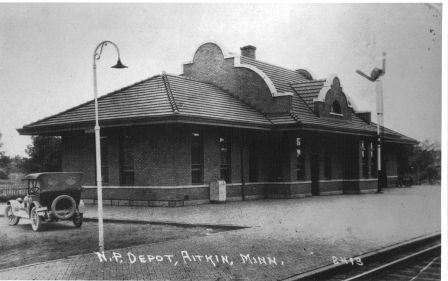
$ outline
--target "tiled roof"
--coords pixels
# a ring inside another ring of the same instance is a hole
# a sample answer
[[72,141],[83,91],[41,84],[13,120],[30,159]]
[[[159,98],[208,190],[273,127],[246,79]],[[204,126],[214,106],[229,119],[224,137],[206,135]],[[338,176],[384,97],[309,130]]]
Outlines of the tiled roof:
[[[179,76],[169,75],[158,75],[101,97],[98,99],[99,115],[100,122],[119,121],[137,119],[146,119],[171,116],[181,117],[204,118],[210,120],[242,123],[268,126],[272,124],[264,115],[216,86]],[[94,101],[90,101],[60,113],[24,126],[19,132],[24,133],[31,133],[37,129],[54,126],[67,126],[94,122]]]
[[[273,128],[273,125],[301,127],[311,129],[334,131],[342,133],[348,133],[376,135],[376,123],[367,123],[354,114],[351,121],[330,118],[318,117],[313,111],[313,99],[317,97],[326,80],[309,80],[298,72],[241,56],[240,63],[254,66],[264,72],[271,80],[279,93],[286,92],[293,93],[291,111],[285,113],[263,114],[226,91],[212,84],[198,81],[183,76],[169,75],[158,75],[98,98],[100,123],[116,124],[127,121],[165,119],[173,118],[177,120],[193,120],[199,122],[233,126],[237,124],[247,127],[266,128]],[[24,126],[19,132],[23,134],[33,134],[41,132],[46,128],[77,128],[87,124],[92,125],[94,121],[94,104],[92,100],[66,111]],[[392,130],[385,128],[385,136],[391,140],[412,143],[416,141]]]
[[278,125],[296,125],[297,123],[297,122],[291,114],[287,113],[281,113],[277,114],[266,114],[266,116],[273,124]]
[[174,99],[179,110],[179,115],[184,116],[195,116],[210,119],[216,119],[267,125],[272,124],[263,114],[239,100],[229,93],[211,84],[201,82],[179,76],[169,75],[167,78],[171,87]]
[[306,103],[306,104],[312,108],[314,106],[313,103],[313,99],[318,97],[320,91],[323,87],[326,80],[324,79],[322,80],[314,80],[297,83],[291,83],[291,88],[298,94],[299,94]]
[[[293,97],[291,114],[295,117],[297,121],[301,123],[304,127],[318,129],[323,129],[348,133],[362,133],[370,135],[375,135],[377,131],[377,125],[372,122],[369,124],[361,119],[353,113],[351,121],[332,118],[319,117],[314,114],[304,100],[296,94]],[[415,140],[384,127],[384,132],[386,139],[404,142],[414,143]]]
[[256,67],[262,71],[270,78],[278,92],[281,93],[288,92],[292,92],[291,87],[288,85],[291,83],[296,83],[308,81],[303,75],[295,71],[273,65],[256,60],[241,55],[240,60],[241,64],[248,64]]
[[[161,76],[155,76],[114,92],[98,98],[99,117],[100,121],[128,118],[129,119],[139,117],[151,117],[167,115],[173,113],[167,96],[165,87]],[[90,122],[94,120],[94,102],[93,100],[60,113],[24,126],[24,129],[28,128],[58,125],[68,125],[77,123]]]

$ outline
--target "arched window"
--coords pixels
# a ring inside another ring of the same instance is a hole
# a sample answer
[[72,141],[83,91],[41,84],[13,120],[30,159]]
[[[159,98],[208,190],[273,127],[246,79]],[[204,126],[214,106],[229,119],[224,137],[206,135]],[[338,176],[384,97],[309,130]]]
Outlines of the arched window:
[[334,113],[338,114],[342,114],[341,107],[338,101],[334,101],[332,104],[331,108],[331,112]]

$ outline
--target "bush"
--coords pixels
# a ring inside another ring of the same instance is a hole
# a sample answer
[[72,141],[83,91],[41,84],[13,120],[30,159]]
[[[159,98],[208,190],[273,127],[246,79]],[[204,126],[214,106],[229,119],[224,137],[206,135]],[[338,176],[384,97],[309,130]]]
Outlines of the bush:
[[8,179],[8,176],[6,172],[2,169],[0,169],[0,179],[4,179],[2,180]]

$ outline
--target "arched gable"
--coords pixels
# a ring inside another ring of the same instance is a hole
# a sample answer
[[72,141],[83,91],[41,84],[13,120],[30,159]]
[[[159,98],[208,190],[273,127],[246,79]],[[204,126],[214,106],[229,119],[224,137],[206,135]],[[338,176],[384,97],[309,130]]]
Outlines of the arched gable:
[[279,93],[271,79],[260,69],[253,65],[246,64],[241,62],[240,56],[229,53],[226,49],[216,42],[207,42],[200,45],[193,55],[193,59],[190,63],[184,64],[184,75],[204,82],[210,82],[232,93],[261,111],[268,113],[275,112],[289,112],[292,98],[292,93]]
[[319,116],[324,117],[331,117],[335,118],[351,120],[351,115],[354,109],[353,108],[354,106],[350,99],[344,92],[339,78],[334,74],[328,76],[322,88],[319,93],[318,97],[313,100],[315,107],[315,111]]
[[[285,95],[285,94],[279,94],[274,84],[268,76],[262,71],[255,66],[246,64],[242,64],[240,60],[240,56],[235,55],[230,53],[220,43],[214,42],[205,42],[198,47],[194,53],[192,63],[201,63],[205,66],[204,71],[212,71],[211,67],[221,67],[223,63],[224,59],[233,58],[233,66],[236,68],[244,68],[249,70],[255,73],[265,82],[267,87],[268,87],[272,97]],[[288,95],[293,95],[290,93],[286,94]]]
[[208,44],[215,45],[217,48],[221,53],[223,58],[228,58],[236,56],[232,54],[219,42],[215,41],[208,41],[202,43],[196,48],[194,53],[192,57],[193,57],[193,61],[197,54],[201,49],[202,46]]

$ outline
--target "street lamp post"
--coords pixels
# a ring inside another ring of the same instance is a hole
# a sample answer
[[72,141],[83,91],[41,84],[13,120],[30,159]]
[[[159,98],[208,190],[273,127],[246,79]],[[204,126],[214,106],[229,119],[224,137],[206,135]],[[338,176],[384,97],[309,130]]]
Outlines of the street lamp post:
[[96,61],[100,59],[104,47],[110,44],[114,46],[118,54],[118,58],[117,63],[111,68],[115,68],[119,69],[128,67],[121,63],[120,57],[120,53],[117,45],[110,41],[103,41],[99,43],[95,49],[93,56],[93,76],[94,90],[95,112],[95,125],[94,129],[95,135],[96,161],[96,169],[97,191],[98,218],[99,238],[99,250],[100,252],[104,251],[104,242],[103,219],[103,212],[102,189],[102,182],[101,159],[100,129],[99,123],[98,106],[97,74],[96,67]]
[[383,91],[382,80],[379,78],[384,75],[386,70],[386,54],[387,53],[383,52],[382,61],[382,69],[375,68],[371,71],[371,75],[369,76],[365,74],[360,70],[356,70],[356,74],[357,73],[372,82],[376,83],[376,89],[377,111],[377,169],[378,183],[377,192],[380,193],[382,192],[382,180],[383,176],[381,159],[381,150],[383,139],[384,126],[383,125],[384,120],[383,103]]

